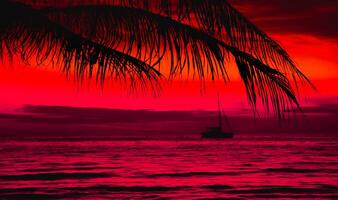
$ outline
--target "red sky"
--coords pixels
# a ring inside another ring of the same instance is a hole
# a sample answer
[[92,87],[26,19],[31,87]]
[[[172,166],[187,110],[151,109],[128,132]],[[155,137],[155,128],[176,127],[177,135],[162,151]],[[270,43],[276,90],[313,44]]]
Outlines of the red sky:
[[[5,109],[26,104],[41,105],[66,105],[86,107],[100,107],[134,109],[144,108],[165,110],[192,109],[216,109],[216,93],[220,90],[224,108],[236,111],[246,106],[246,97],[235,70],[231,70],[231,82],[226,85],[215,83],[208,83],[205,93],[201,94],[199,81],[180,81],[164,87],[160,96],[154,98],[151,93],[145,94],[136,94],[129,96],[125,93],[111,87],[111,83],[108,82],[103,90],[93,83],[80,86],[72,80],[68,80],[58,70],[43,66],[37,67],[28,67],[16,60],[13,64],[3,63],[0,69],[0,91],[2,95],[0,101],[1,109]],[[284,48],[290,53],[300,68],[317,86],[318,92],[312,91],[308,88],[301,88],[303,104],[324,99],[337,102],[338,90],[336,86],[338,78],[338,58],[336,54],[338,50],[338,27],[333,24],[338,18],[338,2],[330,0],[298,0],[291,4],[283,0],[232,0],[235,6],[265,31],[281,43]]]

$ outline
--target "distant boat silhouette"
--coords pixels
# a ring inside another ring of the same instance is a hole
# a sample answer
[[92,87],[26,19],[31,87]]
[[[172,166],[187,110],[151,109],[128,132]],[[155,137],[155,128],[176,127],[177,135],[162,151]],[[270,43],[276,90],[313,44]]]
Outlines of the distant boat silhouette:
[[228,119],[226,115],[224,117],[229,130],[227,131],[223,131],[222,121],[222,113],[220,103],[220,99],[218,95],[218,114],[219,112],[218,121],[218,126],[216,127],[208,127],[206,131],[202,133],[202,138],[209,139],[229,139],[234,137],[234,133],[233,132],[230,124]]

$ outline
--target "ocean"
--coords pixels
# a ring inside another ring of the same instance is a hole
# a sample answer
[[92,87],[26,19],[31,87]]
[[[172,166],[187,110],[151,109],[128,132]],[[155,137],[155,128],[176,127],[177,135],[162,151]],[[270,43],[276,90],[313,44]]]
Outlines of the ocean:
[[13,199],[60,199],[64,200],[73,199],[85,200],[108,199],[265,199],[338,199],[338,137],[314,137],[250,136],[239,136],[231,140],[204,140],[197,138],[145,139],[127,138],[123,139],[94,137],[90,138],[69,138],[65,137],[55,138],[2,139],[0,145],[0,200]]

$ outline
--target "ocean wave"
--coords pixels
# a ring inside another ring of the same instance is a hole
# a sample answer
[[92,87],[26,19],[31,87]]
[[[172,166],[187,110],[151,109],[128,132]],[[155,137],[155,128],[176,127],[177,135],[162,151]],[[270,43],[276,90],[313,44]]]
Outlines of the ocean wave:
[[0,196],[1,200],[46,200],[46,199],[50,200],[55,199],[59,199],[66,198],[66,196],[65,195],[53,194],[49,194],[35,193],[31,193],[27,194],[25,193],[22,193],[18,194],[0,194]]
[[321,169],[323,168],[314,169],[296,168],[267,168],[262,170],[265,172],[269,172],[284,173],[319,173],[323,172],[328,173],[334,173],[338,172],[338,170],[334,169]]
[[315,173],[320,172],[323,170],[321,169],[308,169],[302,168],[304,169],[296,168],[265,168],[267,169],[263,169],[263,171],[268,172],[274,172],[291,173]]
[[265,187],[257,187],[242,189],[231,190],[227,192],[229,193],[238,194],[276,194],[274,193],[283,194],[328,194],[332,194],[336,193],[336,188],[332,187],[333,188],[328,187],[324,188],[325,187],[316,187],[308,188],[284,186],[267,186]]
[[29,193],[38,191],[38,189],[36,188],[3,188],[1,189],[0,190],[0,194],[4,194],[19,193]]
[[72,179],[82,179],[99,178],[103,178],[115,176],[117,175],[106,173],[39,173],[37,174],[28,174],[14,175],[10,175],[0,176],[0,180],[53,180]]
[[151,178],[160,177],[183,177],[200,176],[216,176],[233,175],[237,175],[240,173],[236,172],[187,172],[183,173],[171,173],[153,174],[147,176]]
[[139,193],[143,198],[148,199],[163,199],[163,195],[157,195],[153,193],[159,193],[173,191],[177,191],[183,189],[188,189],[191,187],[179,186],[174,186],[170,187],[164,186],[121,186],[99,185],[94,186],[84,187],[69,187],[61,188],[57,190],[50,190],[47,188],[18,188],[4,189],[0,189],[0,200],[8,200],[21,199],[29,200],[62,199],[78,199],[84,197],[90,199],[94,199],[100,196],[105,199],[112,199],[113,195],[119,193]]
[[294,195],[286,194],[255,194],[253,195],[245,195],[245,198],[243,199],[338,199],[338,195],[330,195],[322,194],[298,194]]
[[213,184],[215,185],[205,185],[200,187],[202,188],[216,190],[220,190],[233,189],[234,187],[227,185]]
[[94,167],[72,167],[56,168],[46,168],[30,169],[26,169],[22,171],[25,172],[50,172],[63,171],[72,170],[81,171],[85,171],[106,170],[111,170],[115,168],[111,167],[98,167],[92,166]]
[[77,187],[67,188],[67,190],[78,191],[93,191],[101,193],[104,192],[145,192],[168,191],[179,190],[183,189],[192,188],[188,186],[170,186],[172,187],[166,186],[120,186],[100,185],[96,185],[98,186],[84,187]]

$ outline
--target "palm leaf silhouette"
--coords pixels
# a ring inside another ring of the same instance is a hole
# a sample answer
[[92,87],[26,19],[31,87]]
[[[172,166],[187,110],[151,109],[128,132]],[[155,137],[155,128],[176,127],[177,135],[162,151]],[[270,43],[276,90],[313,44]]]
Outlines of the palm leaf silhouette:
[[88,0],[80,1],[64,0],[58,1],[43,0],[36,2],[30,4],[39,7],[57,7],[80,6],[87,5],[95,7],[97,4],[106,6],[122,6],[134,8],[138,8],[169,17],[182,23],[195,26],[204,31],[218,38],[243,51],[248,52],[267,64],[276,67],[280,70],[293,76],[294,79],[298,78],[302,80],[309,81],[296,66],[286,51],[280,45],[247,19],[239,12],[235,9],[225,0],[143,0]]
[[91,76],[95,70],[97,79],[104,80],[108,70],[110,75],[118,79],[139,80],[145,85],[149,84],[155,86],[154,81],[160,76],[161,66],[169,59],[169,78],[186,72],[198,77],[202,80],[209,77],[213,79],[220,77],[227,81],[227,66],[234,62],[246,87],[249,101],[255,107],[258,97],[268,110],[271,105],[278,117],[283,117],[283,110],[288,109],[294,105],[299,106],[290,82],[287,76],[297,79],[309,81],[296,66],[285,50],[277,43],[248,20],[224,0],[175,0],[171,1],[157,0],[148,0],[74,1],[41,1],[37,2],[22,0],[20,1],[3,1],[1,8],[5,11],[1,15],[1,56],[5,51],[9,55],[19,54],[25,62],[35,57],[39,62],[52,61],[62,65],[65,72],[74,70],[77,76],[81,77],[87,73]]
[[57,65],[59,64],[63,66],[63,70],[68,74],[72,69],[77,78],[82,78],[84,74],[88,74],[90,78],[95,73],[98,80],[103,81],[107,73],[114,78],[125,83],[127,79],[131,86],[145,86],[157,80],[161,74],[154,68],[142,61],[122,52],[104,46],[82,37],[55,23],[26,6],[12,3],[4,3],[11,9],[1,12],[10,17],[2,23],[1,40],[1,58],[5,52],[11,57],[17,53],[26,63],[33,61],[38,64],[48,61],[50,61]]

